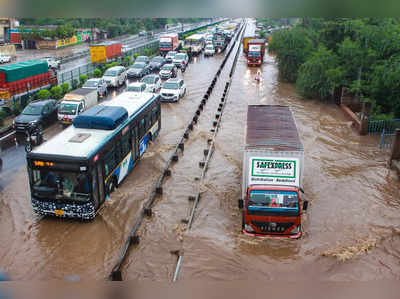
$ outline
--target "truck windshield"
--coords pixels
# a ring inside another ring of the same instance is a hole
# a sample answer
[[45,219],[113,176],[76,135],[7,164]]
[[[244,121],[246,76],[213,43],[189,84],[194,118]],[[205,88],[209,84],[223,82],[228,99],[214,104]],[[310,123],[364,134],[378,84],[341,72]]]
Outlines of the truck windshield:
[[60,106],[59,110],[59,114],[74,115],[76,114],[77,108],[77,104],[75,103],[62,103]]
[[249,51],[248,55],[251,57],[259,57],[260,56],[260,52],[256,51]]
[[51,199],[55,199],[61,197],[67,199],[85,201],[89,199],[90,188],[88,176],[84,173],[77,173],[73,172],[43,169],[33,169],[31,173],[32,177],[31,177],[33,196],[40,198]]
[[298,212],[298,196],[296,192],[292,191],[267,190],[266,190],[251,190],[248,203],[249,208],[255,208],[270,209],[286,211],[294,212]]

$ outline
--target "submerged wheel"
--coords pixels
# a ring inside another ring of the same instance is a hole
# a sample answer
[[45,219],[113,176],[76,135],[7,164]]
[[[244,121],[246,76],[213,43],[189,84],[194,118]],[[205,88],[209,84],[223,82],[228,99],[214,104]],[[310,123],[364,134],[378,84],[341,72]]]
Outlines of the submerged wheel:
[[111,178],[109,182],[108,183],[107,190],[108,194],[111,194],[114,190],[116,186],[115,185],[115,178]]

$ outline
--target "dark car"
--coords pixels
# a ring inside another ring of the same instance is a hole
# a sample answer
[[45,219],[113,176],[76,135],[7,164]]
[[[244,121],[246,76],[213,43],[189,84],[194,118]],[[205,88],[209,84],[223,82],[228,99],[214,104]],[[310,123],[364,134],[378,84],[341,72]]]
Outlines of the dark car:
[[165,64],[165,65],[161,67],[159,74],[159,75],[162,79],[166,79],[173,78],[177,77],[177,67],[173,64]]
[[148,74],[149,74],[150,71],[148,65],[142,62],[136,62],[128,69],[127,74],[128,78],[140,78]]
[[152,58],[149,64],[150,70],[159,70],[165,63],[166,62],[164,57],[160,56],[155,56],[157,57]]
[[26,130],[29,124],[36,124],[41,127],[47,126],[52,123],[57,121],[57,104],[56,100],[50,100],[44,100],[36,101],[29,103],[21,113],[14,120],[13,124],[15,129],[17,133],[25,133]]

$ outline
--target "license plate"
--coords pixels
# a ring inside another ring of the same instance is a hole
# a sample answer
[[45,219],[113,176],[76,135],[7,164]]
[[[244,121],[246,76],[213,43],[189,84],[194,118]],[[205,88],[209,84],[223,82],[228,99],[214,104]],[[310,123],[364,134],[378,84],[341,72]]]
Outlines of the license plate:
[[55,210],[55,214],[59,216],[63,216],[64,215],[64,211],[62,210]]
[[69,121],[62,121],[63,124],[69,124]]

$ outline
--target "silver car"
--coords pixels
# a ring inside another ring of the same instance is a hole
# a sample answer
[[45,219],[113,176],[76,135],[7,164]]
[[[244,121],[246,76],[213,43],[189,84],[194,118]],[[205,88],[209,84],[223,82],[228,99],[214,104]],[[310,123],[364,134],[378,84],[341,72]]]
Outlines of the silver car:
[[91,89],[97,89],[98,93],[99,96],[103,97],[107,96],[107,84],[103,78],[93,78],[88,80],[87,80],[83,86],[82,87],[82,88]]

